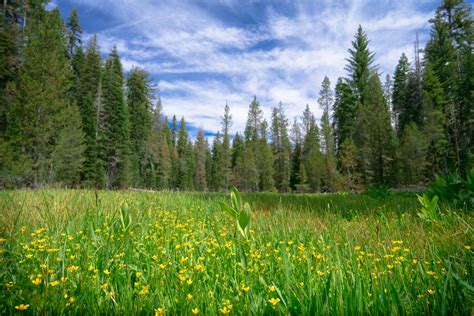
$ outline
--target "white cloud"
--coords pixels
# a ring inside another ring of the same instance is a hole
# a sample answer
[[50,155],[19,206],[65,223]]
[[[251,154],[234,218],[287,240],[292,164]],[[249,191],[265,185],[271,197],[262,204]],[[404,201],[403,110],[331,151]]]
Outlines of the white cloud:
[[[187,1],[170,1],[156,2],[149,0],[138,1],[124,0],[80,0],[79,3],[111,15],[120,22],[117,26],[100,31],[99,42],[104,51],[108,51],[116,44],[126,71],[134,66],[141,66],[153,74],[158,81],[166,114],[183,116],[195,126],[203,126],[208,130],[220,129],[219,121],[226,99],[231,107],[234,120],[233,130],[243,130],[246,119],[248,105],[256,94],[263,106],[267,118],[271,117],[269,108],[283,101],[290,117],[300,115],[307,103],[318,116],[322,113],[317,107],[316,97],[322,80],[326,74],[334,85],[338,77],[345,74],[343,69],[346,62],[348,48],[358,25],[362,24],[371,40],[371,49],[376,52],[376,60],[382,72],[391,74],[401,53],[411,54],[416,31],[424,31],[420,37],[423,44],[427,37],[427,22],[433,13],[419,9],[420,1],[401,0],[397,1],[383,0],[311,1],[287,2],[295,7],[293,14],[287,15],[270,8],[258,16],[260,24],[244,27],[228,23],[226,19],[212,14],[197,2]],[[243,3],[236,0],[220,0],[221,4],[237,14],[247,13],[249,3]],[[256,50],[251,47],[265,40],[279,41],[277,46],[267,50]],[[200,73],[202,80],[186,80],[185,73]],[[172,79],[160,79],[160,74],[175,74]],[[225,80],[214,79],[215,75],[223,76]]]

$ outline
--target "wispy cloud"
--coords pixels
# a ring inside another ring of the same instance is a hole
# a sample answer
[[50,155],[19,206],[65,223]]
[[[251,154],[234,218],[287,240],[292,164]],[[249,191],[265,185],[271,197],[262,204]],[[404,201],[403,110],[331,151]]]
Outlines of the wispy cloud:
[[[328,75],[333,83],[342,75],[348,48],[358,25],[362,24],[371,40],[371,49],[376,52],[376,60],[382,72],[391,74],[401,53],[411,55],[415,34],[419,32],[421,43],[425,42],[429,33],[428,20],[437,4],[432,1],[347,0],[343,1],[316,0],[312,1],[273,1],[261,2],[230,0],[211,1],[182,1],[78,0],[58,0],[58,4],[76,5],[89,13],[82,16],[91,26],[86,32],[98,32],[101,46],[106,52],[116,45],[121,55],[125,70],[138,65],[148,70],[159,84],[160,92],[166,114],[183,116],[194,126],[203,126],[208,130],[217,130],[221,127],[219,122],[226,100],[231,107],[234,120],[233,130],[242,130],[245,123],[248,105],[255,94],[260,100],[268,119],[270,115],[270,107],[283,101],[290,117],[300,115],[305,105],[309,104],[318,117],[321,113],[316,102],[319,87],[324,76]],[[94,27],[93,19],[95,14],[108,17],[117,23],[111,25]]]

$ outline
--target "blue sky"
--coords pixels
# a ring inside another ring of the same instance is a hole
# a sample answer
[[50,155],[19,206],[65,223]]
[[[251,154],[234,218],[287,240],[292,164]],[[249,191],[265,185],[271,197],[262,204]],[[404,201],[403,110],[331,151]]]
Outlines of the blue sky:
[[422,48],[429,36],[429,21],[440,1],[422,0],[417,1],[399,0],[344,0],[340,1],[318,0],[285,1],[205,0],[194,1],[178,0],[161,1],[141,0],[53,0],[48,6],[58,6],[64,16],[68,16],[73,7],[77,7],[86,38],[97,32],[100,46],[105,54],[116,44],[126,71],[138,65],[148,70],[157,84],[166,115],[183,116],[195,128],[202,126],[208,131],[217,131],[220,127],[220,121],[225,103],[229,102],[234,122],[232,131],[243,130],[249,104],[255,94],[263,107],[266,118],[270,118],[271,107],[282,101],[290,118],[301,115],[305,105],[309,104],[318,119],[322,113],[317,104],[317,97],[322,80],[326,74],[331,80],[333,87],[338,77],[345,75],[344,67],[347,50],[359,24],[363,27],[371,41],[370,46],[376,54],[376,61],[384,79],[387,73],[391,74],[402,52],[413,59],[413,43],[418,32]]

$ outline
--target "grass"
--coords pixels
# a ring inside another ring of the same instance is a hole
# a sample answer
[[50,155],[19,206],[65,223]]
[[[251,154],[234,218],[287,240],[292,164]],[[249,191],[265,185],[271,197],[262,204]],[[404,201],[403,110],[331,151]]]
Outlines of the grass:
[[220,210],[219,203],[228,201],[228,195],[216,193],[128,192],[99,192],[83,190],[42,190],[38,191],[0,191],[0,277],[2,289],[0,293],[0,314],[9,314],[21,311],[42,314],[79,313],[110,314],[294,314],[471,314],[474,306],[473,230],[474,214],[446,214],[440,221],[425,223],[416,216],[420,204],[412,193],[397,193],[383,200],[364,195],[321,195],[243,194],[242,199],[251,204],[253,210],[249,240],[239,238],[232,219]]

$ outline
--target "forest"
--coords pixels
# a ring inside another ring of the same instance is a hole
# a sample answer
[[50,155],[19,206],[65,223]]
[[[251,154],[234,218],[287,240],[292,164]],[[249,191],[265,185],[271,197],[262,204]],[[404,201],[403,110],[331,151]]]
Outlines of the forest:
[[318,104],[323,113],[320,119],[308,104],[300,117],[289,118],[282,103],[273,105],[270,121],[266,121],[257,95],[250,101],[245,130],[231,135],[232,117],[231,106],[223,102],[222,126],[209,145],[202,128],[195,139],[191,139],[184,117],[165,117],[158,89],[145,69],[136,67],[125,74],[116,47],[104,59],[97,35],[84,42],[78,12],[73,9],[67,21],[63,20],[58,9],[45,10],[45,1],[5,1],[1,18],[0,45],[0,188],[32,187],[97,188],[101,189],[142,188],[158,190],[205,191],[227,191],[233,186],[242,191],[313,192],[360,191],[375,185],[394,187],[422,186],[439,174],[457,173],[463,176],[473,168],[474,128],[474,64],[473,51],[474,29],[471,5],[463,1],[442,1],[431,21],[430,39],[422,49],[414,38],[414,51],[402,55],[393,73],[381,78],[377,64],[377,55],[370,47],[370,40],[360,25],[347,51],[346,75],[333,83],[326,77],[320,85]]

